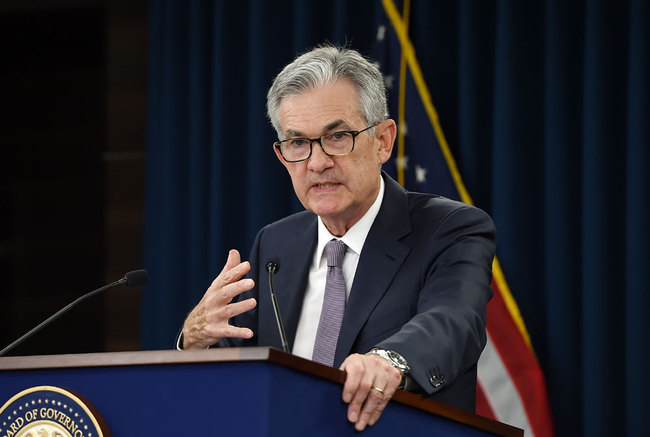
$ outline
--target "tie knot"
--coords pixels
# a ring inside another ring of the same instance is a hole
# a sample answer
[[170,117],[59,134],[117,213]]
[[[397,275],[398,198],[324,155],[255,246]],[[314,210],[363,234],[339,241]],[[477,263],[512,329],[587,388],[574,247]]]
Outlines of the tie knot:
[[341,240],[333,239],[326,244],[325,249],[327,257],[327,263],[328,267],[342,267],[342,263],[344,254],[347,247]]

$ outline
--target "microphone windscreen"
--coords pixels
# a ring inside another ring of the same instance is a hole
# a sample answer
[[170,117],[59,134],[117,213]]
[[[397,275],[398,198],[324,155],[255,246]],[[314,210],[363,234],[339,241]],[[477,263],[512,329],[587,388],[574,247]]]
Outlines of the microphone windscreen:
[[268,259],[266,264],[266,268],[267,272],[272,273],[270,272],[276,273],[279,271],[280,265],[280,259],[275,256]]
[[137,270],[131,271],[125,274],[126,281],[126,285],[131,286],[136,286],[144,284],[148,279],[148,274],[147,270],[141,269]]

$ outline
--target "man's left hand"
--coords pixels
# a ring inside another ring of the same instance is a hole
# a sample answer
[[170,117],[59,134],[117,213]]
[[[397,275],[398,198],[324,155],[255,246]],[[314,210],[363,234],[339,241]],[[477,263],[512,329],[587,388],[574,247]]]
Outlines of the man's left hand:
[[354,423],[356,431],[362,431],[368,425],[375,425],[387,404],[395,392],[401,381],[401,372],[381,357],[376,355],[366,355],[354,354],[347,357],[339,369],[346,371],[347,375],[343,390],[342,400],[349,404],[347,414],[348,420]]

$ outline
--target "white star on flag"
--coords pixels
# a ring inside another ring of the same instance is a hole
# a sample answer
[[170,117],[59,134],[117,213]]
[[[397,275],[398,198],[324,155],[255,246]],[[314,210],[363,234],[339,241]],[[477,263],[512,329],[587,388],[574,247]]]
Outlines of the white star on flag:
[[381,24],[378,28],[376,37],[377,41],[383,41],[385,37],[386,31],[386,26],[382,25]]
[[408,169],[408,163],[409,157],[407,156],[398,156],[396,159],[396,163],[397,167],[406,170]]
[[384,78],[385,85],[387,89],[391,89],[393,88],[394,76],[392,75],[386,75]]
[[426,179],[427,169],[422,167],[421,166],[416,164],[415,171],[416,177],[416,181],[419,183],[425,183]]
[[409,135],[408,134],[408,126],[406,121],[404,120],[400,126],[399,127],[400,132],[405,136]]

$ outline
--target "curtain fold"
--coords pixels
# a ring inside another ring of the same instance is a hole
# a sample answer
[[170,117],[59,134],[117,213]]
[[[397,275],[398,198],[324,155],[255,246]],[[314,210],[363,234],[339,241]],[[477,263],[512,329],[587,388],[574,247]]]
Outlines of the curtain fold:
[[616,425],[625,419],[625,386],[615,379],[602,377],[624,363],[625,345],[620,339],[625,338],[623,317],[625,301],[621,295],[624,290],[625,234],[625,216],[619,212],[625,211],[625,169],[624,165],[627,76],[625,70],[629,32],[625,32],[630,17],[626,5],[601,2],[586,2],[585,53],[583,87],[583,146],[582,211],[582,275],[583,281],[582,314],[583,332],[593,334],[583,336],[583,390],[584,396],[583,415],[594,418],[589,421],[585,420],[585,433],[594,435],[605,429],[616,429]]
[[557,0],[547,2],[545,9],[546,29],[545,41],[544,118],[545,122],[543,167],[544,195],[544,272],[543,285],[547,303],[543,308],[546,318],[551,320],[544,333],[549,340],[546,374],[549,393],[555,394],[551,402],[556,424],[566,424],[564,428],[570,434],[579,435],[583,420],[581,412],[582,394],[582,361],[580,332],[582,328],[581,305],[581,282],[579,270],[581,255],[580,210],[577,206],[581,200],[581,156],[582,130],[580,126],[582,102],[582,72],[584,37],[584,26],[581,20],[583,10],[578,3]]
[[[566,2],[560,0],[461,2],[412,0],[409,32],[449,144],[474,202],[493,216],[498,228],[498,257],[528,329],[537,356],[545,372],[557,435],[641,435],[650,433],[644,414],[649,409],[650,378],[646,369],[650,353],[650,175],[650,8],[645,0]],[[275,74],[298,54],[324,41],[348,45],[370,55],[384,14],[381,1],[188,1],[163,0],[150,2],[149,83],[144,262],[151,275],[142,303],[142,348],[170,348],[183,319],[224,265],[228,249],[237,248],[245,260],[256,232],[266,224],[300,209],[288,176],[271,149],[276,136],[265,115],[266,92]]]
[[629,54],[627,62],[627,107],[625,160],[626,164],[625,222],[624,288],[620,288],[625,297],[624,349],[625,368],[625,422],[629,431],[644,430],[646,434],[649,429],[646,416],[649,408],[650,379],[647,375],[647,364],[650,360],[650,325],[648,314],[650,307],[650,260],[650,101],[650,5],[644,0],[635,0],[630,3]]

